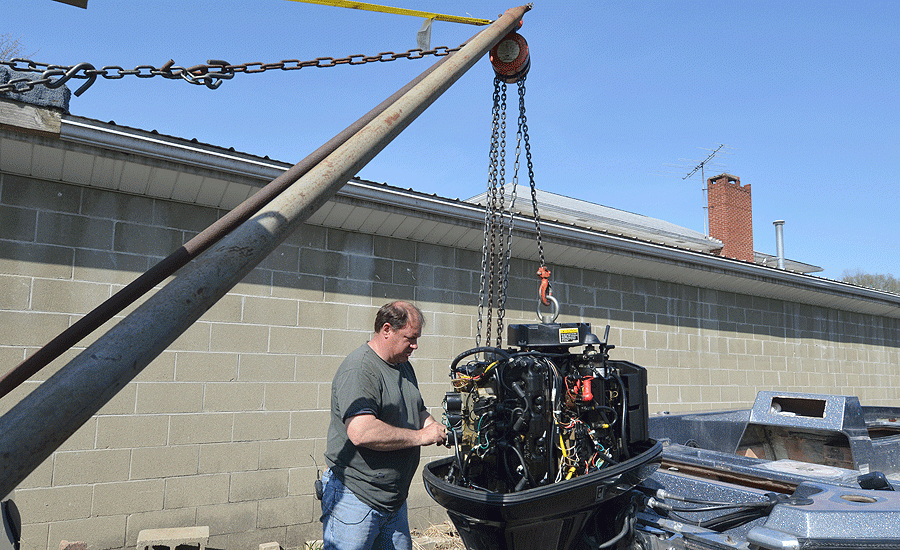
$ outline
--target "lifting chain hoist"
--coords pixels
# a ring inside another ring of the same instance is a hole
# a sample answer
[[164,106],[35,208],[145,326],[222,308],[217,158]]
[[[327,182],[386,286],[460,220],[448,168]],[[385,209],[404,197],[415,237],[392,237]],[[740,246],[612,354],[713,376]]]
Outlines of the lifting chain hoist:
[[[496,309],[496,347],[501,347],[508,283],[511,238],[514,222],[513,212],[516,199],[521,152],[524,147],[529,180],[540,263],[538,274],[541,279],[537,312],[543,322],[553,322],[559,314],[558,302],[553,298],[549,281],[550,273],[545,264],[525,106],[525,80],[531,63],[526,40],[516,32],[511,32],[490,51],[490,58],[495,72],[493,98],[488,184],[485,199],[485,218],[478,314],[476,333],[476,346],[480,346],[483,330],[486,345],[491,346],[493,309]],[[506,116],[508,83],[517,83],[519,112],[517,122],[516,143],[512,177],[508,204],[506,190]],[[541,305],[554,307],[551,315],[542,315]]]

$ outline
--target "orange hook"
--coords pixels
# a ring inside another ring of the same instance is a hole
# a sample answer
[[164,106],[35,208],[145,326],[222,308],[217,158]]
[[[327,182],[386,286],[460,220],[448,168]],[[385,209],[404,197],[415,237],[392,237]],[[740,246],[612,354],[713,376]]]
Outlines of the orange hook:
[[546,296],[552,295],[552,291],[549,279],[551,273],[543,264],[536,273],[541,277],[540,288],[539,292],[542,304],[546,306],[550,306],[550,303]]

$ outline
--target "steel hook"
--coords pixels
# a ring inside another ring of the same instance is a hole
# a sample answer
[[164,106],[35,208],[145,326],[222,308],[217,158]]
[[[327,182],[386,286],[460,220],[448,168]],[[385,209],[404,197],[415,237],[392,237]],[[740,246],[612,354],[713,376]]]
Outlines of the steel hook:
[[[82,62],[65,70],[61,68],[59,69],[48,69],[42,73],[42,78],[48,78],[54,76],[61,76],[56,81],[49,81],[44,85],[48,88],[54,89],[64,85],[67,81],[76,76],[79,71],[91,71],[95,70],[94,66],[86,62]],[[85,77],[88,80],[73,93],[78,97],[85,91],[96,81],[96,74],[92,73],[86,73]]]

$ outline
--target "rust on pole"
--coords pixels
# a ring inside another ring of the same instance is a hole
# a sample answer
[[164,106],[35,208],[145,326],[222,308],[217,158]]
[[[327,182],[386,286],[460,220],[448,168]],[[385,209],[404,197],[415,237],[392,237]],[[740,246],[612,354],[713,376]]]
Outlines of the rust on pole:
[[395,137],[507,34],[514,29],[531,5],[509,9],[496,21],[471,39],[459,52],[445,59],[441,66],[423,79],[245,222],[196,259],[165,286],[47,380],[0,418],[0,495],[7,495],[30,473],[204,313],[241,280],[299,225],[307,219]]

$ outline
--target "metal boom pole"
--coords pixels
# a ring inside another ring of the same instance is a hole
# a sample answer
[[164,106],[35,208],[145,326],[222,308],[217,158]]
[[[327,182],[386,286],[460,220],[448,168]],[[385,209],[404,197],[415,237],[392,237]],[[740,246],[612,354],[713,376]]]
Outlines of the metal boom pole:
[[516,28],[523,15],[531,8],[530,4],[510,9],[401,97],[252,217],[189,265],[169,283],[32,392],[0,418],[0,495],[7,495],[80,427],[269,254],[295,229],[334,195],[339,189],[507,34]]

